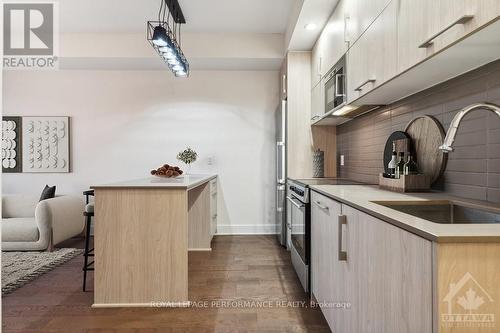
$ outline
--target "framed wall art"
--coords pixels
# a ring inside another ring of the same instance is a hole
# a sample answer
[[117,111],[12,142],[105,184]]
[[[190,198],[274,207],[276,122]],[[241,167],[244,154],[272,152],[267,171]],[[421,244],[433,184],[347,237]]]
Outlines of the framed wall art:
[[2,119],[2,143],[1,150],[2,172],[7,173],[17,173],[22,172],[22,117],[4,116]]
[[69,148],[70,126],[69,117],[23,117],[23,136],[22,134],[23,146],[22,152],[23,158],[23,172],[36,173],[70,172],[70,153]]

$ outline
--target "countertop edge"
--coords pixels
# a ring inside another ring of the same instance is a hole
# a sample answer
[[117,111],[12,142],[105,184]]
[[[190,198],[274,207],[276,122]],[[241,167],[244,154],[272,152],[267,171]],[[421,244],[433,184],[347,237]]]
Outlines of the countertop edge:
[[500,242],[500,236],[447,236],[441,236],[427,232],[385,215],[372,210],[368,208],[323,190],[314,185],[310,186],[311,190],[352,207],[372,216],[419,236],[433,242],[440,243],[496,243]]
[[209,182],[214,179],[218,177],[218,175],[216,174],[214,175],[208,176],[208,178],[206,178],[194,183],[187,186],[186,185],[187,190],[188,190],[192,189]]
[[185,189],[188,191],[206,183],[210,182],[212,180],[218,177],[217,173],[212,175],[208,175],[204,178],[198,180],[190,184],[178,184],[180,185],[172,184],[167,184],[164,186],[140,185],[129,185],[125,184],[120,186],[120,183],[113,184],[91,185],[89,189],[150,189]]

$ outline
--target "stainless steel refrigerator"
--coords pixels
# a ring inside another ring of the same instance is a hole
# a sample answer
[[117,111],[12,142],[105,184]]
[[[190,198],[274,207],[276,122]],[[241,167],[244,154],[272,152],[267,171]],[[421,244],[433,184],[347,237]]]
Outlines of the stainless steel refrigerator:
[[276,220],[278,239],[282,246],[287,247],[289,234],[287,223],[286,214],[286,153],[287,117],[287,100],[282,100],[275,113],[276,137]]

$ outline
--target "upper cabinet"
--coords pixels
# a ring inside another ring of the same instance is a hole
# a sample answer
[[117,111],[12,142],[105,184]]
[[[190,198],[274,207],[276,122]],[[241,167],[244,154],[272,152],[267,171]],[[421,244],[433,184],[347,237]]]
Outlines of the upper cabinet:
[[[347,68],[347,102],[353,106],[364,106],[389,104],[445,81],[500,58],[500,0],[340,0],[335,10],[316,43],[312,55],[312,87],[316,87],[342,55],[346,54]],[[313,116],[321,115],[319,98],[313,106]],[[315,91],[315,96],[320,97],[319,91]]]
[[431,48],[425,48],[419,47],[432,33],[438,29],[438,13],[435,9],[436,0],[421,0],[417,1],[411,0],[397,0],[398,6],[397,42],[398,72],[402,72],[423,60],[433,53]]
[[442,50],[490,22],[500,14],[500,1],[495,0],[392,0],[398,2],[398,71],[403,71],[415,65],[436,53]]
[[345,6],[347,2],[345,0],[341,0],[336,7],[334,11],[319,37],[312,51],[311,60],[311,83],[312,87],[316,86],[325,75],[340,59],[344,55],[348,48],[346,24],[347,26],[347,14]]
[[488,23],[492,20],[497,18],[500,12],[500,1],[496,0],[434,0],[430,11],[435,10],[438,15],[434,15],[432,26],[437,28],[433,29],[427,37],[422,40],[419,46],[423,48],[430,48],[433,53],[446,47]]
[[311,55],[311,87],[313,87],[317,85],[320,81],[322,76],[321,77],[322,53],[322,44],[325,38],[323,32],[318,39],[314,47],[313,48]]
[[337,63],[347,50],[348,46],[346,32],[346,9],[345,7],[346,1],[340,1],[325,27],[320,38],[321,39],[322,52],[321,75],[323,76]]
[[357,40],[370,26],[377,18],[384,9],[392,0],[341,0],[347,20],[346,25],[347,30],[346,32],[346,36],[350,43],[354,44]]
[[323,80],[322,80],[314,86],[311,91],[311,121],[314,121],[320,118],[325,112],[324,88],[323,84]]
[[394,76],[397,72],[397,1],[393,1],[383,11],[361,38],[359,38],[349,50],[347,56],[347,71],[348,75],[347,86],[347,95],[349,103],[372,90]]

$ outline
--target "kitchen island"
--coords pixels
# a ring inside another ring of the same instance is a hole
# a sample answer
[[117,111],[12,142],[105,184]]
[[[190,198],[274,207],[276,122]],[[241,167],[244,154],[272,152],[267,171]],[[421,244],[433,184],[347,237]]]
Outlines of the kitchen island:
[[210,250],[210,244],[214,232],[212,207],[213,195],[216,191],[216,175],[186,175],[176,178],[164,178],[156,177],[92,186],[95,191],[95,225],[94,240],[95,246],[94,307],[188,306],[188,250]]

